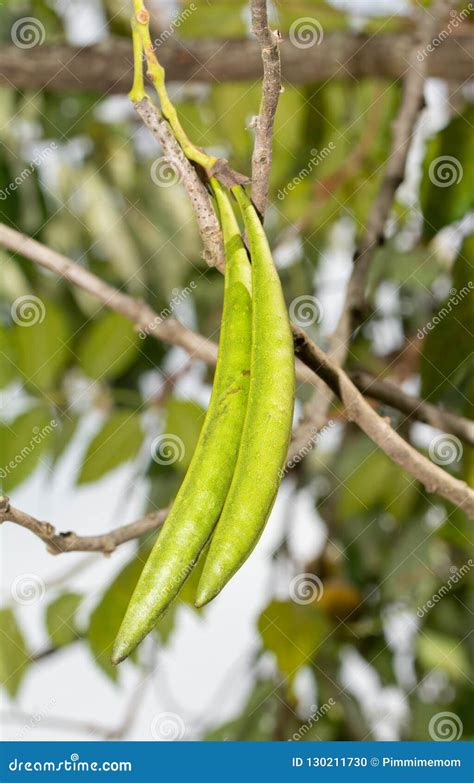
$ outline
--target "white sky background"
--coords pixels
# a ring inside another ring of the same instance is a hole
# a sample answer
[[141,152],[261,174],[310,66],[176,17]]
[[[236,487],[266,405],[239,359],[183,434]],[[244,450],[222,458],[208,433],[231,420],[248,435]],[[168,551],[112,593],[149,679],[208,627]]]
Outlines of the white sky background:
[[[185,607],[180,611],[177,628],[165,649],[158,651],[156,668],[145,689],[127,739],[152,739],[150,728],[154,717],[163,711],[179,714],[186,727],[185,739],[195,739],[198,733],[238,714],[252,686],[249,660],[258,643],[256,619],[278,586],[270,583],[271,553],[280,540],[286,522],[292,526],[291,547],[297,558],[307,554],[310,545],[316,553],[324,540],[324,528],[313,506],[311,488],[300,493],[296,502],[291,493],[291,480],[285,481],[268,525],[255,552],[217,600],[199,616]],[[48,727],[48,719],[66,718],[98,724],[111,729],[121,721],[140,672],[128,662],[121,666],[121,688],[111,683],[92,661],[86,643],[79,643],[29,669],[15,706],[29,713],[40,712],[48,716],[38,722],[33,731],[22,732],[23,721],[2,723],[2,738],[34,740],[102,738],[68,727],[63,730]],[[119,520],[115,501],[132,477],[131,466],[124,466],[94,485],[78,488],[73,485],[75,469],[96,421],[93,415],[85,421],[67,456],[52,477],[46,468],[39,468],[14,494],[14,505],[56,524],[59,530],[71,529],[84,534],[101,532],[137,517],[143,510],[145,486],[138,486]],[[89,559],[93,564],[66,582],[68,590],[87,593],[87,611],[134,552],[133,544],[122,546],[109,560],[100,555],[68,554],[53,558],[32,534],[8,523],[1,530],[3,581],[2,605],[11,601],[10,585],[19,574],[34,573],[47,584],[69,573],[77,564]],[[331,333],[344,295],[342,282],[350,272],[354,231],[348,221],[340,221],[334,228],[323,262],[316,272],[315,285],[325,316],[322,326],[323,335]],[[373,719],[377,704],[392,716],[383,722],[380,739],[396,739],[398,727],[405,717],[400,692],[393,688],[382,691],[377,675],[354,651],[347,650],[342,671],[344,683],[360,699],[368,720]],[[70,42],[81,45],[97,42],[96,30],[104,24],[98,1],[63,3]],[[64,588],[50,586],[41,602],[18,608],[18,616],[31,648],[40,651],[49,645],[44,633],[43,613],[47,604]],[[409,3],[397,2],[334,0],[334,6],[351,8],[355,16],[376,9],[380,13],[404,11]],[[445,121],[442,93],[433,81],[427,93],[432,99],[430,110],[424,114],[423,126],[431,132]],[[192,370],[192,379],[183,379],[181,392],[199,399],[209,390],[203,389]],[[391,349],[397,339],[397,328],[387,330],[381,353]],[[413,147],[419,164],[423,144],[420,133]],[[409,196],[415,188],[416,167],[410,166]],[[8,700],[3,699],[3,710],[9,709]],[[97,597],[91,590],[91,585],[97,586]]]

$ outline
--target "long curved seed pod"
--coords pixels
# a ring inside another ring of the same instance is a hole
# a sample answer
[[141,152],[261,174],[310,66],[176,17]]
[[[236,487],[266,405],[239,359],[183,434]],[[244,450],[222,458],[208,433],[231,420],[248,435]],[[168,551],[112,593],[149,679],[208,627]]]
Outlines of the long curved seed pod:
[[131,599],[114,646],[112,660],[114,664],[121,662],[152,629],[158,618],[178,593],[212,532],[222,510],[235,467],[246,410],[249,385],[251,341],[251,268],[234,213],[228,197],[217,181],[212,181],[223,228],[226,259],[224,300],[219,350],[211,400],[193,457],[169,515],[144,568]]
[[249,241],[252,266],[252,300],[253,304],[251,376],[247,411],[235,473],[220,519],[214,532],[197,591],[196,606],[202,606],[216,596],[251,553],[262,532],[273,505],[280,482],[291,433],[295,388],[294,354],[292,335],[279,277],[275,268],[264,230],[253,205],[243,189],[232,188],[241,209]]

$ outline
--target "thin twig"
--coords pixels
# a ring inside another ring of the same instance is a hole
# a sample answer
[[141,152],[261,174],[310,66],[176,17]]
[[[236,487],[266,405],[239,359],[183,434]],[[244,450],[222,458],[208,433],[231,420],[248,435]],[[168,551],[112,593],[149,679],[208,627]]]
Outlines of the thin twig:
[[404,84],[402,102],[393,126],[393,135],[391,151],[377,196],[370,211],[364,233],[354,253],[352,274],[348,286],[342,314],[332,339],[331,355],[338,363],[343,364],[347,355],[350,340],[355,328],[367,315],[366,291],[368,274],[377,250],[384,242],[385,228],[397,190],[404,179],[407,158],[416,125],[421,111],[424,107],[424,89],[427,73],[428,54],[420,60],[419,53],[428,47],[439,31],[441,21],[456,4],[455,0],[437,0],[433,8],[424,9],[422,17],[412,50],[408,60],[408,69]]
[[222,271],[224,267],[224,256],[222,236],[219,224],[208,194],[195,169],[186,157],[171,131],[168,123],[162,116],[159,110],[147,97],[133,104],[137,113],[160,145],[167,160],[177,173],[187,192],[195,212],[204,248],[203,257],[208,265],[217,267]]
[[[160,320],[158,315],[147,305],[119,291],[76,263],[13,229],[0,224],[0,243],[63,277],[87,291],[109,308],[121,313],[142,329],[170,344],[182,346],[190,355],[200,359],[211,365],[215,365],[218,347],[212,342],[188,329],[174,319]],[[108,547],[114,541],[109,537],[78,537],[74,534],[55,534],[54,528],[46,523],[39,523],[27,514],[22,517],[24,527],[28,527],[53,548],[53,552],[64,551],[109,551]],[[312,445],[315,433],[327,424],[331,393],[323,380],[315,375],[313,366],[306,367],[298,357],[295,364],[299,381],[309,383],[328,399],[327,407],[323,406],[317,418],[313,418],[311,431]],[[397,390],[397,405],[392,386],[378,381],[375,388],[386,400],[388,394],[395,407],[414,416],[420,411],[419,420],[427,412],[426,404]],[[445,414],[429,405],[432,425],[458,434],[462,431],[469,433],[465,426],[465,420],[452,414],[447,419]],[[289,467],[294,467],[294,457],[301,453],[308,439],[300,443],[296,434],[291,444],[288,459]],[[366,395],[377,397],[370,385]],[[138,524],[137,535],[141,535],[141,528]],[[0,521],[5,521],[6,517],[0,514]],[[22,524],[19,518],[11,520]],[[132,529],[130,538],[136,537]],[[155,525],[150,520],[150,530]],[[119,527],[122,533],[128,529]],[[18,510],[18,515],[24,514]]]
[[[380,188],[369,215],[365,232],[354,254],[354,264],[339,322],[331,339],[329,355],[342,366],[346,359],[354,329],[366,314],[366,287],[369,270],[377,249],[383,244],[385,227],[396,192],[404,177],[407,156],[417,120],[424,104],[423,93],[430,57],[427,53],[420,63],[419,53],[427,49],[438,32],[441,20],[454,4],[453,0],[437,0],[434,8],[425,8],[407,62],[407,68],[401,105],[393,126],[392,146]],[[332,398],[322,384],[315,388],[312,398],[305,406],[302,417],[294,434],[292,457],[306,447],[311,448],[314,429],[326,418]]]
[[45,268],[57,274],[86,291],[110,309],[121,314],[135,324],[139,330],[167,343],[181,347],[189,353],[211,364],[215,363],[217,354],[217,346],[200,335],[192,331],[173,318],[163,318],[144,302],[131,297],[103,281],[84,267],[29,237],[3,224],[0,224],[0,244],[12,251],[25,257]]
[[281,69],[279,45],[280,41],[279,33],[271,31],[268,25],[267,8],[267,0],[251,0],[250,5],[251,9],[252,29],[260,45],[263,64],[263,78],[261,102],[258,115],[255,121],[255,140],[252,158],[252,181],[251,194],[253,202],[262,219],[266,208],[272,159],[273,129],[275,116],[281,89]]
[[363,397],[343,370],[327,355],[316,346],[299,327],[294,327],[295,347],[298,354],[326,383],[337,397],[343,402],[348,419],[355,422],[390,458],[424,485],[427,491],[431,493],[435,492],[464,510],[470,517],[474,519],[474,491],[469,488],[466,483],[455,478],[422,455],[393,430],[388,420],[380,417]]
[[149,513],[132,523],[117,528],[103,534],[88,536],[80,536],[73,532],[57,533],[55,528],[51,523],[38,520],[25,512],[11,506],[8,498],[0,497],[0,523],[11,522],[31,531],[45,543],[49,552],[53,554],[76,551],[95,551],[109,555],[121,544],[140,537],[147,533],[158,529],[164,524],[168,511],[167,509]]
[[[24,50],[13,44],[3,44],[0,50],[0,83],[11,88],[57,92],[86,90],[101,94],[126,94],[130,87],[130,44],[125,37],[112,36],[96,45],[81,47],[60,43],[32,47],[25,58]],[[282,70],[286,81],[293,85],[321,83],[332,80],[350,83],[371,77],[392,82],[403,77],[412,40],[407,22],[400,19],[405,31],[384,33],[324,30],[324,37],[318,45],[298,49],[286,35],[281,44]],[[214,83],[255,81],[261,75],[261,53],[257,42],[249,38],[207,38],[186,39],[185,45],[175,36],[171,36],[160,49],[160,58],[170,80],[185,83]],[[428,75],[461,84],[472,77],[472,58],[474,35],[467,19],[460,28],[440,41],[428,61]]]
[[407,394],[392,383],[378,379],[369,373],[357,370],[347,373],[354,384],[365,397],[370,397],[386,404],[405,414],[409,417],[455,435],[469,445],[474,446],[474,423],[468,419],[440,409],[433,405],[412,395]]

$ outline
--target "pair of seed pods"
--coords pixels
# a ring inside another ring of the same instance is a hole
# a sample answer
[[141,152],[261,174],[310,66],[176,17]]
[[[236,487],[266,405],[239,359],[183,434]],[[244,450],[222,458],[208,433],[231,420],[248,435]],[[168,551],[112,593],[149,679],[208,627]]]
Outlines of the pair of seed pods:
[[264,528],[277,494],[291,432],[295,387],[294,359],[292,335],[279,277],[275,268],[266,236],[256,211],[244,189],[239,186],[231,189],[240,208],[249,242],[250,262],[229,197],[220,184],[211,179],[224,239],[226,263],[223,312],[218,356],[211,399],[194,454],[171,510],[140,576],[114,645],[112,660],[115,665],[124,660],[150,631],[178,593],[196,563],[202,549],[212,536],[196,595],[196,606],[202,607],[218,594],[252,552]]

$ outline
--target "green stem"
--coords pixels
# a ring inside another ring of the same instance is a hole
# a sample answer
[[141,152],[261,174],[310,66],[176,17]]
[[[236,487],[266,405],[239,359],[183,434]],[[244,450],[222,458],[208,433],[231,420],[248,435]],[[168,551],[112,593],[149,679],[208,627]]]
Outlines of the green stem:
[[142,59],[143,53],[147,64],[147,74],[151,79],[160,101],[162,113],[170,125],[174,135],[187,158],[202,166],[209,174],[218,159],[209,155],[195,146],[189,139],[180,122],[176,111],[169,97],[165,83],[165,70],[158,61],[155,53],[149,30],[149,14],[142,0],[134,0],[134,15],[132,19],[132,30],[134,49],[134,66],[135,70],[134,83],[130,96],[131,100],[136,102],[146,97],[143,84]]

